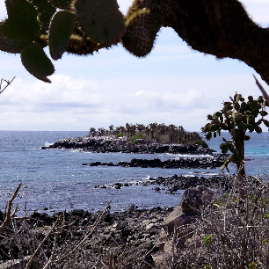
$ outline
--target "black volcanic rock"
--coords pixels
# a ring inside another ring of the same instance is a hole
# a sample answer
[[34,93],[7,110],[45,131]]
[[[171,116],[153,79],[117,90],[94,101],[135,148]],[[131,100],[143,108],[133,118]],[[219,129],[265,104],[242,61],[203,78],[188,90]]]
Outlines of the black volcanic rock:
[[76,138],[68,138],[62,139],[48,146],[41,147],[44,149],[54,149],[52,148],[61,149],[70,149],[89,152],[102,153],[111,152],[134,153],[167,153],[178,154],[182,153],[191,154],[212,154],[213,150],[207,147],[204,147],[200,145],[165,144],[159,143],[135,144],[129,142],[129,139],[125,138],[101,137],[80,137]]
[[[223,163],[223,161],[225,157],[224,155],[217,155],[213,158],[210,157],[206,158],[186,158],[170,159],[165,161],[161,161],[159,158],[151,159],[152,160],[144,159],[139,159],[135,158],[130,161],[132,162],[126,162],[122,161],[116,164],[108,163],[95,162],[87,164],[90,166],[116,166],[129,167],[152,168],[161,168],[172,169],[187,168],[191,169],[193,168],[198,169],[213,168],[220,167]],[[84,165],[88,165],[85,163],[81,164]]]

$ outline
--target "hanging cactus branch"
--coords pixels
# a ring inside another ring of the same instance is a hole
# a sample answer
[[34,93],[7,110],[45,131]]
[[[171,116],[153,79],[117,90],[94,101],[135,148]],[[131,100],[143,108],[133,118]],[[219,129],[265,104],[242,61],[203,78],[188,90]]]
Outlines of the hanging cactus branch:
[[[90,54],[102,48],[108,48],[121,42],[126,49],[138,57],[144,57],[150,53],[153,47],[157,34],[161,27],[172,27],[184,41],[195,50],[204,53],[214,55],[218,58],[227,58],[238,59],[256,70],[269,85],[269,33],[268,29],[261,28],[250,19],[242,4],[237,0],[224,0],[220,1],[204,0],[193,0],[189,1],[181,0],[134,0],[126,16],[121,15],[116,0],[5,0],[9,19],[0,22],[0,50],[12,53],[19,53],[29,44],[33,42],[39,43],[42,47],[49,46],[52,57],[57,60],[61,57],[64,51],[80,55]],[[67,33],[60,35],[55,40],[56,35],[49,41],[50,26],[55,28],[55,32],[60,31],[61,27],[60,19],[65,20],[65,16],[59,16],[57,22],[51,23],[52,18],[56,11],[72,12],[73,17],[68,24]],[[76,22],[72,33],[70,35],[70,25],[73,25],[74,17]]]

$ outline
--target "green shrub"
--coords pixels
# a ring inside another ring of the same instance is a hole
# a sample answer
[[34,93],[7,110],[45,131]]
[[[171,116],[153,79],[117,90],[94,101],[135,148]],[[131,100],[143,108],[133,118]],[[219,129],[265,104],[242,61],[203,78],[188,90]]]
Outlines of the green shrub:
[[134,136],[130,139],[130,143],[138,144],[138,141],[136,140],[141,139],[145,139],[145,136],[142,134],[138,134]]

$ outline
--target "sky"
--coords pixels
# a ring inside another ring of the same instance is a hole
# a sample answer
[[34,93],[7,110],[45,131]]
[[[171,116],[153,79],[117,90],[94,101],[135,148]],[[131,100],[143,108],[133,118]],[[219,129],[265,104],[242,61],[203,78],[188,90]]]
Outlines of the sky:
[[[56,71],[50,78],[53,83],[49,84],[38,80],[27,72],[21,64],[20,55],[16,55],[0,52],[0,78],[10,80],[15,76],[15,80],[0,96],[0,130],[43,131],[87,131],[92,127],[98,128],[102,127],[106,128],[110,125],[119,126],[127,123],[137,123],[148,124],[153,122],[180,125],[189,131],[199,131],[207,122],[207,116],[221,109],[223,101],[227,101],[237,92],[245,96],[252,95],[256,97],[261,95],[251,74],[255,74],[266,90],[268,85],[261,80],[258,74],[244,63],[231,59],[217,60],[214,56],[204,55],[189,48],[185,42],[170,28],[162,28],[159,33],[152,52],[145,58],[137,58],[124,49],[121,44],[108,50],[104,49],[91,56],[76,56],[65,53],[59,61],[53,61]],[[253,20],[263,27],[268,27],[269,0],[241,0]],[[117,0],[121,10],[125,15],[131,4],[131,0]],[[0,19],[6,19],[4,0],[0,0]]]

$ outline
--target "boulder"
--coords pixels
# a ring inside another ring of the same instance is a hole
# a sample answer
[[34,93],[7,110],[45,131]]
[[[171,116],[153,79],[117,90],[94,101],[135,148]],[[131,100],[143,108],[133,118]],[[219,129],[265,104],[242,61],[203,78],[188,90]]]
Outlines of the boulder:
[[162,225],[167,231],[170,235],[174,230],[175,227],[178,228],[186,224],[194,223],[200,215],[202,208],[208,205],[212,202],[214,196],[214,192],[208,188],[201,185],[199,185],[194,188],[190,188],[185,191],[182,198],[180,205],[176,206],[170,214],[164,221]]
[[173,236],[176,231],[177,240],[183,242],[192,236],[193,226],[190,224],[193,224],[200,218],[201,212],[204,208],[213,202],[214,196],[214,192],[208,188],[202,185],[199,185],[194,188],[190,188],[185,191],[182,197],[181,203],[177,206],[174,209],[163,222],[161,225],[163,228],[160,236],[160,240],[157,246],[160,250],[152,256],[156,264],[160,264],[168,255],[172,255],[173,251],[172,247],[173,245]]

